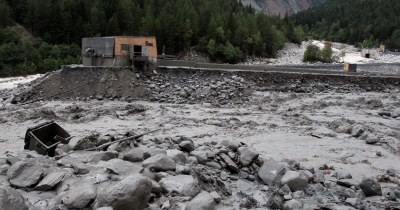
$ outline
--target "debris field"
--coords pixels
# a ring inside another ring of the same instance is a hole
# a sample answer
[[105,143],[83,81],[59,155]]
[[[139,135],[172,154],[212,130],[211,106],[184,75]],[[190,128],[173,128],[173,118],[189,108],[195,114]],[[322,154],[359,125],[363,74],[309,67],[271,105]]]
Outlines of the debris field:
[[[17,88],[1,91],[0,120],[0,145],[2,149],[0,156],[0,209],[166,209],[382,209],[400,209],[400,198],[400,106],[399,79],[395,77],[354,76],[316,74],[165,69],[152,72],[99,68],[85,69],[66,67]],[[60,139],[53,151],[44,155],[34,150],[24,150],[27,129],[52,120],[69,133],[68,139],[58,136],[53,143]]]

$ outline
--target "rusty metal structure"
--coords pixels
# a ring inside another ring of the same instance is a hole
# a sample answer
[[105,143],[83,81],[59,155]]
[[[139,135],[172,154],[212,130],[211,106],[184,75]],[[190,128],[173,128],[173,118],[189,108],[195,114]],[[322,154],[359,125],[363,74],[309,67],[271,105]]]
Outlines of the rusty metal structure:
[[155,69],[157,65],[157,50],[156,39],[155,37],[139,36],[117,36],[113,37],[107,37],[85,38],[82,39],[82,64],[85,66],[126,66],[144,69]]

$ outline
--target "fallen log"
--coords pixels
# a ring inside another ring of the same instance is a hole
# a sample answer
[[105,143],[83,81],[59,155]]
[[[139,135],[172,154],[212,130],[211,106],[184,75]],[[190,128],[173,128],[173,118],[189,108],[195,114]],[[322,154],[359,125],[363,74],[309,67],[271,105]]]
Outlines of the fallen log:
[[87,151],[91,151],[100,150],[107,146],[112,145],[112,144],[121,142],[126,141],[132,140],[140,137],[147,134],[155,132],[160,130],[162,129],[159,129],[151,131],[145,133],[129,137],[115,141],[106,143],[101,145],[100,146],[84,150]]

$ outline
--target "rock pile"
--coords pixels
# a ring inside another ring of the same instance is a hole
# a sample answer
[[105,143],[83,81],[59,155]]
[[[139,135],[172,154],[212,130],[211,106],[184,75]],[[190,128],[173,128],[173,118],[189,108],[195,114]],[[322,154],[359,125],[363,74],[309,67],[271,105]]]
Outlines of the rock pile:
[[[398,186],[382,187],[380,183],[386,180],[399,181],[395,170],[389,170],[378,182],[375,178],[367,177],[360,182],[353,180],[349,173],[335,171],[333,167],[326,165],[315,167],[306,163],[287,159],[280,161],[261,157],[257,150],[244,142],[235,140],[197,144],[187,137],[144,136],[130,141],[124,141],[110,145],[99,151],[74,150],[86,138],[71,141],[69,145],[58,145],[59,156],[54,157],[42,156],[33,151],[23,151],[17,156],[9,155],[0,159],[0,209],[139,209],[177,209],[194,210],[262,208],[279,209],[333,209],[342,207],[364,209],[399,208],[400,189]],[[116,140],[119,136],[99,135],[92,146],[99,146]]]
[[[152,93],[151,101],[157,101],[163,103],[188,103],[190,104],[199,102],[219,104],[225,104],[235,102],[241,103],[249,100],[249,96],[252,92],[252,82],[248,81],[241,77],[236,75],[228,76],[221,75],[221,78],[217,78],[205,81],[200,85],[198,81],[204,80],[199,73],[188,78],[183,78],[175,79],[168,75],[156,75],[146,82],[147,86],[151,89]],[[170,83],[173,79],[174,83]]]
[[113,67],[94,67],[90,68],[63,66],[62,70],[50,73],[44,77],[15,89],[0,91],[0,105],[6,106],[41,100],[58,100],[89,101],[93,100],[106,101],[124,101],[131,102],[136,100],[153,101],[164,103],[186,104],[201,103],[218,105],[233,104],[242,104],[250,101],[255,91],[273,91],[303,93],[315,93],[332,91],[343,93],[371,91],[385,92],[385,93],[398,91],[399,78],[353,76],[349,75],[311,74],[259,71],[235,71],[209,70],[182,68],[173,68],[159,67],[157,71],[133,71],[129,69]]

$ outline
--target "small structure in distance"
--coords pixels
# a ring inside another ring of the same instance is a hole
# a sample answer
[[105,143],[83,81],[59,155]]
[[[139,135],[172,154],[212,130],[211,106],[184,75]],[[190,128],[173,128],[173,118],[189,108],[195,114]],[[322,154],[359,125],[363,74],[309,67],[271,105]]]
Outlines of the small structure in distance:
[[157,51],[156,38],[151,36],[114,36],[112,37],[106,37],[84,38],[82,40],[82,64],[85,66],[128,66],[140,69],[154,69],[157,65]]

